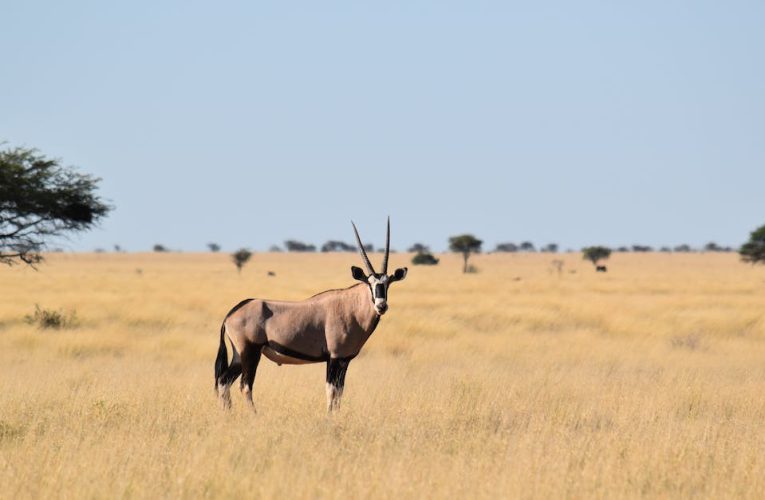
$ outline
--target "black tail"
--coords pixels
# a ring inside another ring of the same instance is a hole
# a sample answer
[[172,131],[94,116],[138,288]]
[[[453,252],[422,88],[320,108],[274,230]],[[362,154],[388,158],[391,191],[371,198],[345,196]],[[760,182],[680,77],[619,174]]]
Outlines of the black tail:
[[229,365],[228,360],[227,350],[225,342],[225,320],[221,327],[219,351],[215,362],[215,385],[216,391],[221,378],[228,369]]

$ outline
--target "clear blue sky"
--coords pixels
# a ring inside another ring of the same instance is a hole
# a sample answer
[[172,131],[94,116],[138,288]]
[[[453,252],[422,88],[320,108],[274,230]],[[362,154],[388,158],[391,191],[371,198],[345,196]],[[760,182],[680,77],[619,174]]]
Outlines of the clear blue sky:
[[117,207],[100,228],[70,241],[65,247],[82,251],[119,244],[131,251],[148,250],[155,242],[183,250],[201,250],[212,240],[229,250],[243,245],[260,250],[291,237],[319,244],[329,239],[353,240],[349,220],[355,219],[365,239],[381,244],[386,214],[392,216],[393,246],[401,249],[418,240],[444,250],[448,235],[468,231],[485,240],[487,249],[502,241],[558,242],[563,248],[594,244],[740,244],[765,218],[765,9],[763,1],[661,1],[631,2],[350,2],[6,2],[0,15],[0,138],[12,145],[30,145],[103,178],[101,193]]

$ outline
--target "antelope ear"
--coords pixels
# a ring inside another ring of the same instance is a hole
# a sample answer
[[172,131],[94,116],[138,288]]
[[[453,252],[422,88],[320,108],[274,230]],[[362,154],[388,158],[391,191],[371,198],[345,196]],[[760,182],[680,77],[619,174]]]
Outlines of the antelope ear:
[[407,274],[408,268],[404,267],[405,268],[399,268],[395,270],[394,274],[389,277],[389,281],[393,282],[394,281],[399,281],[403,280],[406,276]]
[[356,266],[352,266],[351,269],[353,278],[359,281],[367,282],[367,278],[363,270],[360,268]]

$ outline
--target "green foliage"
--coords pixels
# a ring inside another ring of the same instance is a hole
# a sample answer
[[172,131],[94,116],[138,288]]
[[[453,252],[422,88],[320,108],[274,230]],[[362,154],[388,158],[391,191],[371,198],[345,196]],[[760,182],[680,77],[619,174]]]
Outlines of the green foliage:
[[33,265],[43,260],[40,253],[51,239],[73,232],[83,231],[91,228],[112,209],[95,195],[99,179],[77,172],[72,167],[62,167],[60,160],[47,158],[34,149],[17,147],[0,151],[0,263],[12,264],[19,261]]
[[502,252],[513,253],[518,251],[519,250],[518,246],[514,243],[510,242],[505,242],[507,243],[500,243],[496,245],[495,252]]
[[462,235],[454,236],[449,238],[449,247],[452,252],[463,253],[480,252],[483,241],[476,238],[471,234],[464,234]]
[[439,259],[435,257],[429,252],[418,252],[412,259],[412,264],[417,265],[436,265],[439,263]]
[[540,250],[541,252],[552,253],[557,253],[559,249],[559,245],[555,243],[548,243],[547,245],[543,246]]
[[250,259],[253,253],[247,249],[243,248],[232,254],[232,259],[235,264],[239,273],[241,273],[242,268]]
[[303,242],[295,240],[288,240],[284,242],[287,251],[292,252],[312,252],[316,251],[315,245],[311,244],[307,244]]
[[212,242],[211,242],[207,244],[208,249],[212,252],[215,253],[219,252],[221,248],[219,244]]
[[407,251],[409,252],[416,253],[426,253],[430,251],[429,247],[428,246],[421,243],[416,243],[409,247]]
[[582,248],[583,258],[585,260],[590,260],[595,266],[601,260],[605,260],[609,258],[611,253],[611,249],[607,247],[601,246],[593,246],[589,247]]
[[533,252],[535,251],[535,247],[533,243],[529,241],[525,241],[520,244],[520,250],[524,252]]
[[355,246],[342,241],[334,240],[330,240],[321,246],[321,252],[353,252],[357,251]]
[[742,261],[754,264],[761,263],[765,263],[765,224],[750,233],[749,241],[742,245],[739,251]]
[[463,256],[463,273],[468,273],[468,260],[471,253],[477,253],[481,251],[481,247],[483,242],[471,234],[464,234],[455,236],[449,238],[449,247],[452,252],[461,253]]
[[77,325],[77,321],[76,312],[73,311],[68,314],[61,310],[43,309],[36,303],[34,313],[25,317],[27,323],[36,325],[42,329],[54,329],[71,328]]

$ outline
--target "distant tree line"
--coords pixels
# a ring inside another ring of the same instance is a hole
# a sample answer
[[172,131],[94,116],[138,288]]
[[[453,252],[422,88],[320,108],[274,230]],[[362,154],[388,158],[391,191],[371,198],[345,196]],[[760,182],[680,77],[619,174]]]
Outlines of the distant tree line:
[[[510,242],[501,243],[497,244],[494,251],[500,253],[527,252],[533,252],[537,251],[535,245],[529,241],[525,241],[517,244]],[[559,245],[556,243],[549,243],[539,248],[539,252],[552,253],[557,253],[559,250]]]
[[[667,246],[655,247],[648,245],[634,244],[630,246],[621,246],[613,248],[612,251],[620,253],[631,252],[635,253],[662,252],[666,253],[717,252],[723,253],[737,251],[732,246],[721,246],[714,242],[710,242],[698,249],[686,244],[680,244],[673,247]],[[560,251],[558,243],[549,243],[537,249],[532,242],[525,241],[518,244],[511,242],[497,243],[493,252],[498,253],[533,252],[556,253]],[[318,250],[325,253],[332,252],[356,252],[356,246],[340,240],[328,240]],[[317,252],[317,246],[297,240],[286,240],[283,247],[289,252]],[[407,252],[418,254],[432,253],[429,246],[418,242],[407,248]],[[151,249],[156,252],[171,252],[169,248],[162,244],[157,243]],[[216,253],[221,250],[221,245],[211,242],[206,245],[210,252]],[[375,249],[372,244],[366,244],[364,247],[367,252],[384,251],[384,249]],[[125,249],[116,243],[113,247],[115,253],[125,253]],[[268,251],[273,252],[279,252],[283,251],[282,247],[273,244]],[[102,253],[106,250],[97,247],[96,252]],[[572,252],[572,249],[566,249],[566,252]],[[395,249],[391,249],[391,253],[395,253]],[[62,251],[60,248],[55,251]]]
[[[652,252],[656,251],[654,247],[646,245],[636,245],[629,246],[621,246],[616,248],[615,251],[620,252],[633,252],[637,253],[646,252]],[[688,244],[680,244],[673,247],[664,246],[659,247],[658,251],[664,252],[688,253],[698,251]],[[736,250],[729,246],[721,246],[714,242],[709,242],[702,247],[700,251],[707,252],[732,252]]]

